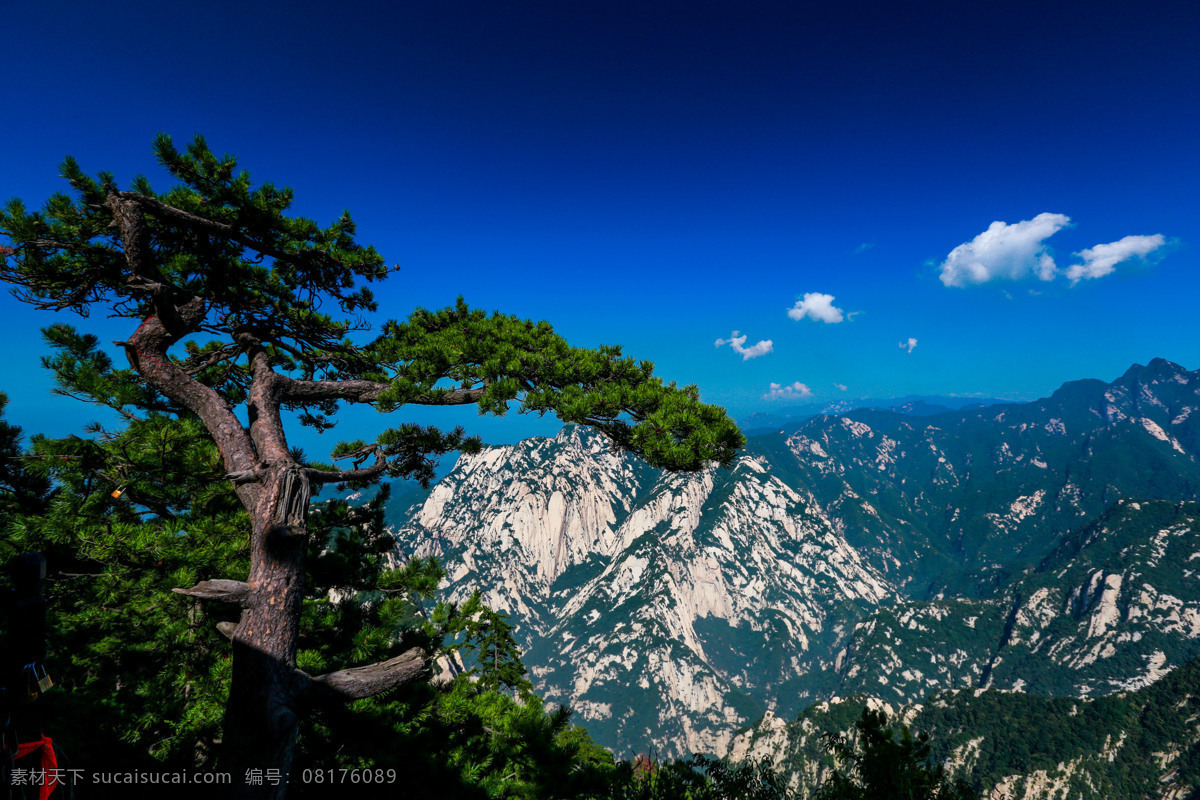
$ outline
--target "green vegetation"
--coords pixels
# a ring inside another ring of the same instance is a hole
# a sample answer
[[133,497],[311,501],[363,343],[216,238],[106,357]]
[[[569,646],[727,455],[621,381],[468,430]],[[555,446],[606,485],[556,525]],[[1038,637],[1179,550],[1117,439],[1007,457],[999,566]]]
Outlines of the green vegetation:
[[[21,515],[10,521],[0,542],[0,561],[24,551],[44,552],[51,572],[47,583],[49,646],[56,689],[45,696],[47,727],[68,753],[89,765],[157,763],[174,766],[212,766],[229,679],[228,643],[214,627],[230,613],[208,616],[172,590],[214,573],[243,578],[247,568],[246,516],[224,484],[219,455],[196,419],[157,412],[131,418],[119,431],[93,425],[88,436],[54,440],[36,436],[22,463],[29,472],[55,484],[53,497],[44,513]],[[92,338],[61,325],[46,332],[56,354],[46,362],[58,375],[59,389],[103,405],[139,388],[128,370],[115,370]],[[145,403],[163,408],[163,399],[149,394]]]
[[857,735],[853,738],[845,734],[826,733],[823,739],[829,751],[835,755],[841,768],[833,773],[813,796],[813,800],[977,800],[978,794],[962,780],[952,782],[946,778],[943,767],[933,762],[928,735],[923,733],[914,737],[906,725],[900,725],[898,731],[888,724],[887,714],[880,710],[866,708],[855,725]]
[[[546,325],[456,305],[388,322],[368,341],[359,314],[376,309],[366,285],[389,274],[378,252],[357,243],[348,213],[326,228],[288,215],[292,192],[251,180],[198,139],[183,153],[162,136],[155,153],[179,184],[159,195],[140,177],[122,191],[109,174],[87,177],[71,159],[62,166],[75,195],[54,195],[38,213],[13,200],[0,213],[0,271],[21,298],[47,311],[104,309],[140,323],[122,343],[130,368],[118,368],[93,337],[61,323],[44,330],[60,392],[109,410],[120,425],[93,424],[83,435],[54,440],[35,436],[25,452],[19,430],[0,420],[0,561],[34,549],[49,558],[50,648],[56,689],[39,701],[48,730],[78,766],[138,771],[227,769],[239,784],[247,765],[269,777],[249,794],[280,797],[269,773],[292,775],[291,794],[323,798],[329,787],[297,777],[353,767],[396,775],[411,797],[668,799],[785,798],[784,778],[765,762],[727,763],[697,756],[685,762],[619,764],[559,707],[549,709],[532,691],[508,613],[485,606],[478,591],[459,605],[436,601],[443,568],[431,558],[397,563],[385,524],[386,484],[359,507],[340,500],[309,503],[321,486],[373,488],[386,477],[405,477],[427,489],[440,454],[478,450],[476,438],[406,423],[333,450],[346,469],[313,461],[287,443],[285,421],[330,430],[340,403],[368,403],[387,413],[408,405],[471,405],[501,415],[510,407],[593,426],[653,467],[676,471],[730,463],[744,440],[721,409],[701,404],[695,387],[669,386],[615,348],[573,349]],[[881,609],[848,640],[848,661],[888,667],[813,679],[791,701],[834,686],[907,696],[933,683],[913,663],[947,686],[994,679],[1049,694],[1107,690],[1145,670],[1149,654],[1175,665],[1195,655],[1194,640],[1151,625],[1121,631],[1101,658],[1045,661],[1095,609],[1100,578],[1111,575],[1179,603],[1193,603],[1196,503],[1200,467],[1166,440],[1092,414],[1099,386],[1082,383],[1034,406],[913,419],[874,410],[853,413],[872,427],[816,419],[803,426],[842,460],[837,470],[815,469],[776,437],[762,437],[791,484],[805,484],[881,567],[913,561],[909,589],[938,599]],[[939,693],[910,718],[916,733],[853,701],[802,713],[793,765],[805,758],[817,800],[894,797],[963,800],[998,783],[1040,773],[1069,793],[1133,800],[1169,781],[1189,788],[1200,782],[1200,666],[1193,662],[1142,691],[1084,700],[992,692]],[[709,650],[707,663],[656,627],[640,633],[640,643],[700,668],[784,675],[792,652],[786,623],[768,618],[762,628],[737,628],[713,617],[694,626]],[[695,534],[704,543],[735,496],[735,482],[720,475]],[[669,571],[655,540],[672,529],[666,520],[628,546],[646,553],[644,574],[653,580]],[[652,738],[661,715],[652,703],[616,701],[621,719]],[[618,693],[650,671],[644,651],[614,668]],[[629,626],[645,601],[671,609],[681,599],[655,591],[617,606]],[[593,561],[561,576],[555,590],[568,592],[603,566]],[[731,689],[722,699],[737,714],[761,710],[751,694]],[[1021,602],[1037,594],[1046,618],[1020,617]],[[1177,433],[1192,443],[1200,430],[1184,413]],[[1130,489],[1167,500],[1119,500]]]
[[[8,450],[23,475],[4,486],[4,505],[44,511],[11,516],[0,544],[0,561],[27,550],[44,551],[53,567],[47,586],[51,663],[56,687],[42,698],[45,728],[78,767],[154,771],[215,768],[230,674],[230,647],[218,627],[235,619],[237,610],[207,607],[172,590],[210,574],[240,576],[248,569],[245,515],[224,480],[219,455],[194,418],[162,412],[131,419],[119,431],[93,426],[90,436],[53,440],[35,436],[29,453]],[[299,668],[315,673],[396,655],[416,643],[440,652],[474,648],[489,655],[472,672],[436,686],[425,682],[385,698],[360,700],[353,708],[321,706],[302,725],[296,769],[374,766],[440,776],[430,788],[456,786],[459,796],[539,796],[535,787],[585,785],[614,771],[611,757],[569,722],[565,710],[550,714],[526,691],[514,698],[509,689],[527,689],[517,651],[501,615],[475,601],[458,608],[441,604],[424,613],[443,572],[432,560],[414,560],[394,570],[385,566],[392,543],[382,525],[387,486],[369,504],[356,508],[339,501],[316,505],[310,518],[310,580],[305,593]],[[101,403],[100,386],[125,391],[134,380],[128,371],[114,369],[92,340],[59,328],[51,333],[61,388]],[[41,496],[50,477],[57,487],[47,509]],[[77,376],[90,374],[90,387]]]
[[[1102,797],[1108,800],[1137,800],[1160,793],[1165,781],[1188,796],[1200,786],[1200,661],[1196,659],[1139,691],[1086,699],[1068,697],[1050,698],[1014,692],[963,690],[938,692],[905,715],[912,727],[888,725],[883,712],[872,711],[865,697],[813,705],[788,724],[780,773],[799,781],[799,791],[819,800],[838,798],[887,798],[894,787],[910,787],[916,797],[985,797],[1003,780],[1018,797],[1036,780],[1041,780],[1045,797]],[[817,787],[817,774],[837,774]]]
[[4,528],[15,514],[38,514],[44,510],[51,487],[49,481],[42,476],[28,470],[24,463],[22,449],[22,430],[2,419],[8,401],[6,395],[0,391],[0,529]]
[[[246,570],[244,515],[225,485],[216,449],[189,417],[159,414],[133,420],[117,431],[94,427],[90,436],[53,440],[35,436],[31,451],[11,463],[30,465],[21,486],[45,487],[40,477],[53,477],[58,488],[46,514],[16,515],[0,544],[0,559],[28,550],[43,550],[55,566],[46,588],[50,610],[50,652],[56,687],[43,697],[45,727],[76,766],[153,772],[215,768],[230,674],[229,646],[217,627],[236,613],[212,614],[196,600],[171,591],[207,573],[238,575]],[[391,769],[404,778],[406,797],[640,797],[645,785],[629,765],[621,765],[570,721],[567,709],[548,710],[530,691],[505,615],[485,607],[476,596],[460,606],[430,602],[443,571],[432,560],[413,560],[395,570],[386,567],[391,542],[382,525],[387,486],[360,508],[338,501],[316,505],[310,517],[310,585],[306,587],[299,667],[314,673],[394,655],[417,643],[447,655],[461,651],[474,666],[460,675],[416,683],[380,697],[314,708],[301,725],[295,769],[299,773],[345,768]],[[132,380],[95,351],[94,342],[55,332],[60,355],[69,350],[112,384]],[[5,487],[4,502],[36,506],[41,494]],[[328,787],[307,782],[292,787],[299,796],[327,797]]]
[[[945,693],[933,696],[914,722],[933,736],[943,755],[983,736],[969,769],[969,780],[977,787],[989,787],[1006,776],[1027,775],[1038,770],[1058,775],[1060,764],[1079,764],[1068,782],[1088,796],[1099,796],[1119,800],[1145,797],[1162,784],[1160,778],[1172,771],[1175,785],[1192,788],[1200,785],[1200,730],[1196,724],[1200,710],[1200,661],[1192,661],[1137,692],[1108,695],[1089,700],[1044,697],[991,691],[976,695],[972,692]],[[1164,767],[1164,755],[1178,753],[1178,761]]]
[[[134,485],[135,474],[155,452],[154,431],[144,433],[145,452],[117,447],[125,463],[93,468],[95,442],[72,454],[91,471],[80,474],[80,509],[97,519],[95,475],[116,483],[130,510],[111,524],[128,528],[120,543],[105,541],[91,557],[115,559],[113,587],[133,575],[149,590],[146,548],[157,545],[165,557],[152,562],[165,580],[190,596],[240,608],[232,633],[231,680],[222,731],[223,765],[238,775],[254,768],[290,774],[302,717],[318,705],[361,700],[417,680],[433,653],[419,645],[384,661],[362,667],[367,642],[356,642],[352,664],[318,676],[306,672],[301,657],[309,551],[321,532],[308,529],[312,488],[327,484],[368,485],[386,476],[413,477],[428,485],[438,454],[480,447],[459,428],[448,433],[407,423],[382,431],[374,442],[343,442],[332,457],[352,463],[348,470],[310,461],[287,443],[285,418],[324,431],[334,427],[339,403],[363,403],[388,413],[407,405],[477,405],[482,412],[504,414],[512,401],[522,410],[595,426],[618,445],[665,469],[690,470],[730,461],[745,440],[722,409],[700,403],[697,388],[663,384],[649,364],[622,357],[620,348],[573,349],[547,325],[471,309],[461,300],[443,311],[415,310],[405,322],[385,321],[380,336],[365,343],[353,339],[376,304],[368,285],[391,272],[374,248],[358,244],[348,211],[326,227],[289,214],[293,191],[264,182],[256,186],[230,155],[217,156],[199,136],[182,152],[164,134],[155,141],[155,156],[178,183],[161,194],[141,175],[123,190],[109,172],[90,177],[69,157],[61,167],[74,195],[54,194],[38,212],[13,199],[0,212],[0,231],[10,242],[0,252],[0,276],[13,284],[15,296],[41,309],[87,314],[96,307],[138,322],[121,344],[132,369],[115,376],[93,341],[61,326],[50,331],[65,360],[54,367],[70,390],[150,427],[191,426],[186,436],[215,444],[214,451],[184,447],[207,468],[207,483],[194,487],[206,501],[231,503],[222,516],[221,546],[245,548],[240,564],[222,558],[202,566],[231,568],[224,575],[177,562],[165,537],[201,534],[209,511],[191,512],[190,494],[173,498],[165,464]],[[262,786],[239,794],[282,797],[284,789]],[[180,632],[182,647],[208,648]],[[148,515],[171,523],[144,530]],[[139,619],[154,619],[152,604]]]

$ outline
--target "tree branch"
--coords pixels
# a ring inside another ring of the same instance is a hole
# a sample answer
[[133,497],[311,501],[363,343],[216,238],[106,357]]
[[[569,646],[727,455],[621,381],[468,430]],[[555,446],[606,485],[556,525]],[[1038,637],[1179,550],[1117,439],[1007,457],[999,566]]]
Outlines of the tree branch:
[[182,365],[187,375],[194,376],[200,372],[219,363],[233,359],[241,355],[241,349],[236,345],[226,345],[208,354],[205,358],[201,359],[201,353],[191,357]]
[[387,465],[385,449],[379,445],[370,445],[358,450],[335,457],[335,461],[341,460],[354,459],[356,466],[363,461],[373,452],[376,457],[375,463],[368,467],[359,468],[352,470],[322,470],[309,468],[305,471],[310,483],[321,484],[371,480],[382,475],[386,471]]
[[351,668],[313,677],[301,673],[307,680],[302,691],[320,696],[345,700],[363,699],[391,690],[420,677],[428,669],[429,659],[425,652],[417,648],[413,648],[400,655],[386,661],[360,667]]
[[73,252],[82,252],[101,253],[108,256],[119,257],[121,253],[109,247],[88,242],[84,243],[63,241],[50,239],[33,239],[26,242],[21,246],[31,246],[44,249],[58,249]]
[[246,395],[245,406],[249,421],[249,432],[259,459],[269,464],[288,464],[291,460],[287,447],[278,394],[279,376],[272,367],[266,350],[250,336],[235,330],[234,337],[245,350],[252,377]]
[[[229,472],[249,469],[255,464],[254,447],[225,397],[185,372],[168,358],[167,351],[175,343],[202,324],[207,310],[204,300],[174,287],[166,287],[152,297],[155,313],[146,318],[125,344],[126,353],[131,365],[139,375],[169,399],[186,407],[200,418],[216,442]],[[112,191],[106,201],[120,234],[132,284],[161,282],[162,278],[149,256],[150,242],[139,200],[148,199],[135,193]],[[238,495],[247,509],[252,509],[258,493],[252,485],[237,486]]]
[[172,588],[173,592],[203,600],[209,600],[232,603],[243,606],[248,605],[251,586],[245,582],[227,579],[215,579],[200,582],[190,589]]
[[[332,365],[350,361],[361,349],[351,346],[344,346],[335,341],[322,341],[315,343],[295,330],[290,334],[301,346],[294,346],[285,341],[283,332],[272,331],[263,337],[264,341],[268,341],[274,346],[290,354],[307,366],[314,368],[321,365]],[[326,354],[304,349],[313,346],[329,352]]]
[[121,406],[116,405],[100,400],[89,398],[83,395],[59,388],[55,388],[50,391],[57,395],[66,397],[90,404],[102,405],[116,411],[130,421],[139,422],[143,420],[141,418],[126,410]]
[[331,400],[342,400],[362,403],[373,402],[380,393],[389,388],[388,384],[373,381],[359,380],[330,381],[324,380],[301,380],[279,375],[277,381],[280,399],[285,402],[297,402]]
[[[286,402],[298,402],[328,400],[342,400],[361,403],[372,402],[390,386],[385,383],[363,380],[328,381],[295,379],[281,376],[279,381],[280,399]],[[464,388],[450,390],[442,394],[425,394],[410,398],[405,402],[416,405],[467,405],[476,403],[482,397],[485,387],[468,389]]]
[[281,261],[294,264],[298,260],[296,253],[291,253],[246,235],[233,226],[187,212],[151,197],[133,192],[119,191],[114,193],[123,199],[135,202],[157,217],[174,221],[230,240]]
[[387,466],[386,462],[380,461],[372,466],[356,470],[336,471],[324,471],[310,468],[306,470],[306,474],[312,484],[338,483],[371,480],[384,474]]
[[473,389],[456,389],[439,396],[431,395],[422,395],[409,399],[408,403],[419,405],[467,405],[477,403],[484,393],[485,387]]

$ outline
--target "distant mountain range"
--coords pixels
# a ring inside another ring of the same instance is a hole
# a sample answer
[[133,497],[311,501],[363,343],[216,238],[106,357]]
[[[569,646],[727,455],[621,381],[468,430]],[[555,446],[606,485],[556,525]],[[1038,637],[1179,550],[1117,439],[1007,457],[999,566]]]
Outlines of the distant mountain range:
[[992,398],[931,395],[911,395],[900,398],[877,399],[873,398],[847,399],[795,406],[787,413],[756,412],[738,420],[738,424],[747,436],[797,427],[815,417],[825,415],[842,414],[861,409],[883,410],[911,416],[929,416],[967,408],[981,408],[997,405],[1015,404],[1019,401]]
[[865,409],[817,415],[753,437],[733,468],[683,476],[660,473],[608,447],[603,437],[581,427],[464,457],[428,495],[390,514],[401,554],[439,554],[450,572],[449,595],[460,597],[479,587],[493,607],[512,613],[539,693],[570,705],[597,740],[625,755],[653,747],[658,753],[725,752],[737,730],[772,711],[768,721],[792,718],[814,703],[852,695],[873,696],[899,706],[923,701],[932,691],[991,688],[1061,697],[1090,697],[1143,689],[1200,654],[1200,511],[1200,374],[1158,359],[1111,382],[1077,381],[1036,402],[937,411],[929,399],[911,398],[891,410]]

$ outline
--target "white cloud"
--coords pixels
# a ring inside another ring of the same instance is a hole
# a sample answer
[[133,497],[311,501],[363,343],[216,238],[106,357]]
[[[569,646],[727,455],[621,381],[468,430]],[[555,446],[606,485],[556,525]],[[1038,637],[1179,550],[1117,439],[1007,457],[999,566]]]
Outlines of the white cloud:
[[727,344],[731,346],[733,350],[742,355],[744,361],[764,355],[773,351],[773,340],[762,340],[750,347],[745,347],[747,335],[739,335],[739,331],[734,330],[729,339],[720,339],[715,340],[715,346],[719,347]]
[[1084,263],[1070,266],[1066,273],[1067,278],[1074,284],[1080,280],[1098,278],[1112,273],[1118,263],[1134,257],[1144,257],[1166,243],[1162,234],[1156,234],[1149,236],[1129,235],[1115,242],[1097,245],[1074,254],[1082,258]]
[[953,249],[941,266],[941,280],[947,287],[960,287],[987,282],[996,279],[1018,280],[1033,274],[1042,280],[1052,280],[1057,273],[1053,259],[1046,250],[1044,240],[1069,224],[1070,218],[1062,214],[1042,213],[1032,219],[1010,224],[995,220],[983,233]]
[[799,399],[806,398],[812,395],[811,389],[801,382],[798,381],[788,386],[783,386],[777,383],[769,383],[770,391],[762,397],[767,400],[794,399]]
[[848,390],[848,388],[845,384],[834,383],[833,385],[840,391],[844,392]]
[[909,337],[906,341],[899,342],[899,348],[906,349],[909,354],[914,350],[918,343],[917,339],[913,337]]
[[791,319],[799,321],[807,317],[817,321],[829,323],[841,323],[844,318],[842,310],[833,306],[834,295],[813,292],[804,294],[787,313]]

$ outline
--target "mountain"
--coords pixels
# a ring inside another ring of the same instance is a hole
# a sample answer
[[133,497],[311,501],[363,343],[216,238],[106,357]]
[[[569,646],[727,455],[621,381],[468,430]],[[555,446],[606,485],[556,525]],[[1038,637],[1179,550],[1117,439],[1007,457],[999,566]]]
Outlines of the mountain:
[[918,702],[933,690],[965,686],[1003,689],[1043,695],[1085,697],[1142,688],[1200,654],[1200,504],[1120,500],[1096,520],[1069,534],[1041,564],[1012,577],[993,598],[944,597],[930,602],[902,601],[868,615],[856,628],[837,660],[843,665],[838,694],[863,694],[902,703]]
[[948,396],[909,395],[901,398],[877,399],[866,398],[837,400],[823,403],[812,403],[794,407],[786,413],[755,412],[737,421],[745,433],[751,435],[774,432],[787,428],[795,428],[816,416],[842,414],[861,409],[885,410],[909,416],[928,416],[968,408],[981,408],[997,405],[1012,405],[1014,401],[991,398],[971,398]]
[[1051,551],[1065,534],[1095,517],[1122,496],[1176,501],[1200,499],[1200,414],[1200,375],[1158,358],[1146,366],[1135,365],[1111,385],[1093,380],[1069,382],[1048,398],[1027,404],[964,410],[918,418],[873,409],[813,418],[795,431],[754,437],[746,449],[768,461],[773,472],[815,502],[855,548],[910,596],[929,599],[940,593],[988,596],[1011,564],[1036,564]]
[[525,656],[540,695],[570,704],[597,739],[628,753],[653,747],[662,754],[722,750],[733,730],[772,707],[792,713],[818,696],[830,657],[865,611],[894,596],[894,590],[816,511],[754,458],[742,457],[732,468],[693,475],[659,474],[632,457],[612,452],[601,435],[571,426],[552,439],[535,439],[465,457],[395,534],[406,554],[439,556],[450,569],[448,596],[461,599],[478,587],[490,605],[512,613],[527,647]]
[[729,756],[734,761],[767,759],[786,776],[791,787],[804,797],[836,766],[820,739],[824,733],[853,733],[853,725],[865,706],[883,709],[889,717],[931,737],[934,758],[945,765],[949,774],[973,785],[982,797],[1010,800],[1049,800],[1053,798],[1123,800],[1180,800],[1196,796],[1200,782],[1200,660],[1192,661],[1145,688],[1091,699],[1041,696],[994,690],[961,690],[936,692],[925,703],[896,707],[863,695],[814,704],[789,722],[771,714],[734,738]]
[[922,416],[872,408],[814,417],[792,429],[754,436],[733,468],[690,475],[663,474],[609,448],[602,436],[581,427],[464,457],[425,498],[390,516],[401,554],[439,555],[450,571],[448,594],[459,599],[479,587],[492,607],[512,613],[538,693],[569,704],[598,741],[626,755],[651,748],[663,755],[724,751],[736,730],[768,712],[787,719],[814,702],[858,692],[910,704],[937,690],[989,687],[1083,697],[1143,688],[1200,652],[1200,593],[1194,583],[1200,471],[1200,374],[1158,359],[1111,382],[1076,381],[1034,404],[962,408]]

